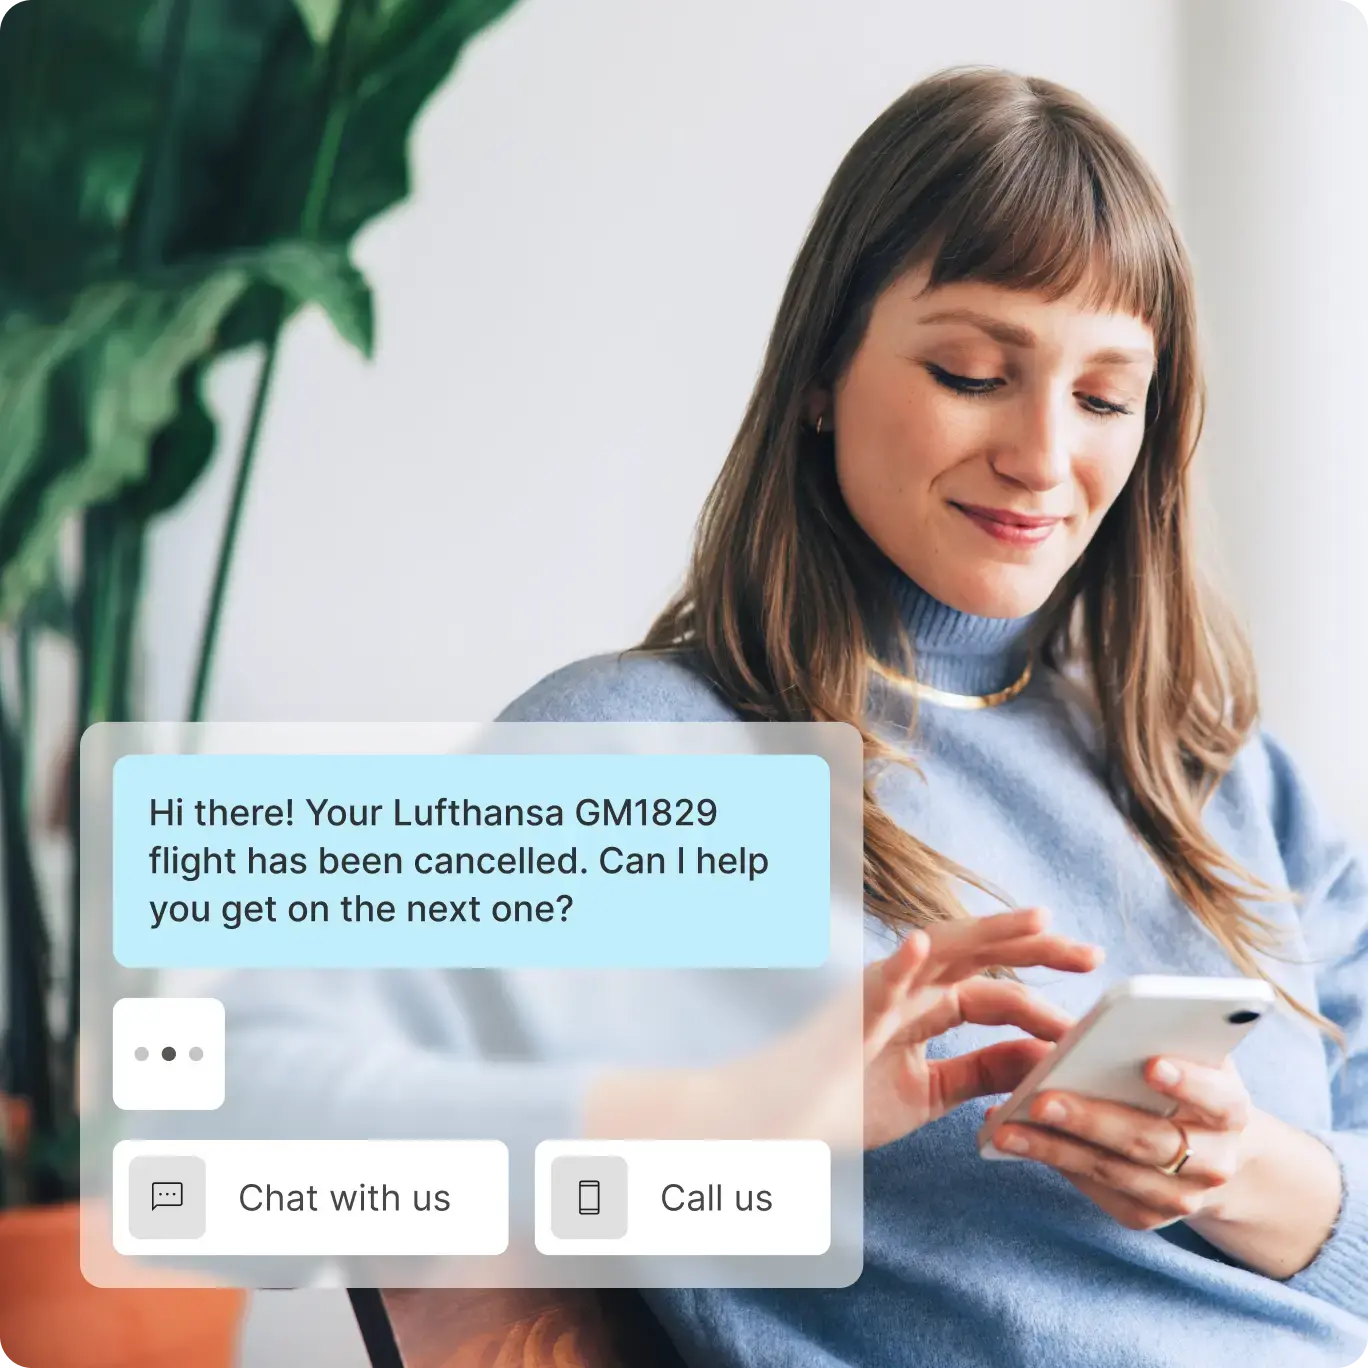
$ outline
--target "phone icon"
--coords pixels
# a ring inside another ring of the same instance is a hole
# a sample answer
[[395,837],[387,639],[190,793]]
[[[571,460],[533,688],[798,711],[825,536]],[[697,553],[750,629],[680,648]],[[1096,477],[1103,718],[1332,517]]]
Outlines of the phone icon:
[[598,1180],[580,1180],[578,1186],[578,1214],[583,1215],[600,1215],[600,1184]]

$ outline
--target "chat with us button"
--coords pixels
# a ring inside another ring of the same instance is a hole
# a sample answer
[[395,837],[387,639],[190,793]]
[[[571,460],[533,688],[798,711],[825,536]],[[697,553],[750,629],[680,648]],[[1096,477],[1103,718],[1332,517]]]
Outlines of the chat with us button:
[[113,1200],[114,1249],[123,1254],[310,1255],[499,1255],[509,1241],[508,1148],[499,1140],[179,1140],[125,1140],[114,1146]]

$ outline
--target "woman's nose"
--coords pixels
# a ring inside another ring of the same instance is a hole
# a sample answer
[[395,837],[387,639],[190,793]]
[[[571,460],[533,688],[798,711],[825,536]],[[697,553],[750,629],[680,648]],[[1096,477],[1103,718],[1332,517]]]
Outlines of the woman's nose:
[[1024,394],[1011,415],[1011,430],[1005,433],[992,461],[993,468],[1000,476],[1034,492],[1043,492],[1064,483],[1068,478],[1071,466],[1069,417],[1066,400],[1056,394]]

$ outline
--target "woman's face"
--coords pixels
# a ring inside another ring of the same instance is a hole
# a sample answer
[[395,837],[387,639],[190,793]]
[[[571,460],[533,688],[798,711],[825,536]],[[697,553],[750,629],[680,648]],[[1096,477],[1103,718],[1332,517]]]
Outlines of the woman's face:
[[826,413],[824,430],[833,430],[839,487],[854,518],[889,559],[932,596],[963,612],[990,617],[1020,617],[1038,609],[1082,553],[1134,467],[1144,435],[1146,397],[1155,362],[1153,333],[1138,317],[1087,308],[1081,293],[1058,300],[970,281],[925,291],[925,271],[902,277],[876,301],[864,339],[828,403],[820,395],[814,411]]

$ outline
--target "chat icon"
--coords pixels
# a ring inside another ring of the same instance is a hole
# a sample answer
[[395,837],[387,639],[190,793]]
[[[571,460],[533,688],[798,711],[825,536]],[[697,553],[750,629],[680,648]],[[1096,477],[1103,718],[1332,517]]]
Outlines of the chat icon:
[[184,1203],[184,1186],[182,1182],[171,1182],[151,1183],[151,1210],[156,1210],[161,1207],[182,1207]]
[[198,1239],[206,1233],[208,1174],[204,1158],[196,1155],[160,1153],[135,1157],[129,1163],[127,1175],[127,1230],[132,1239]]

